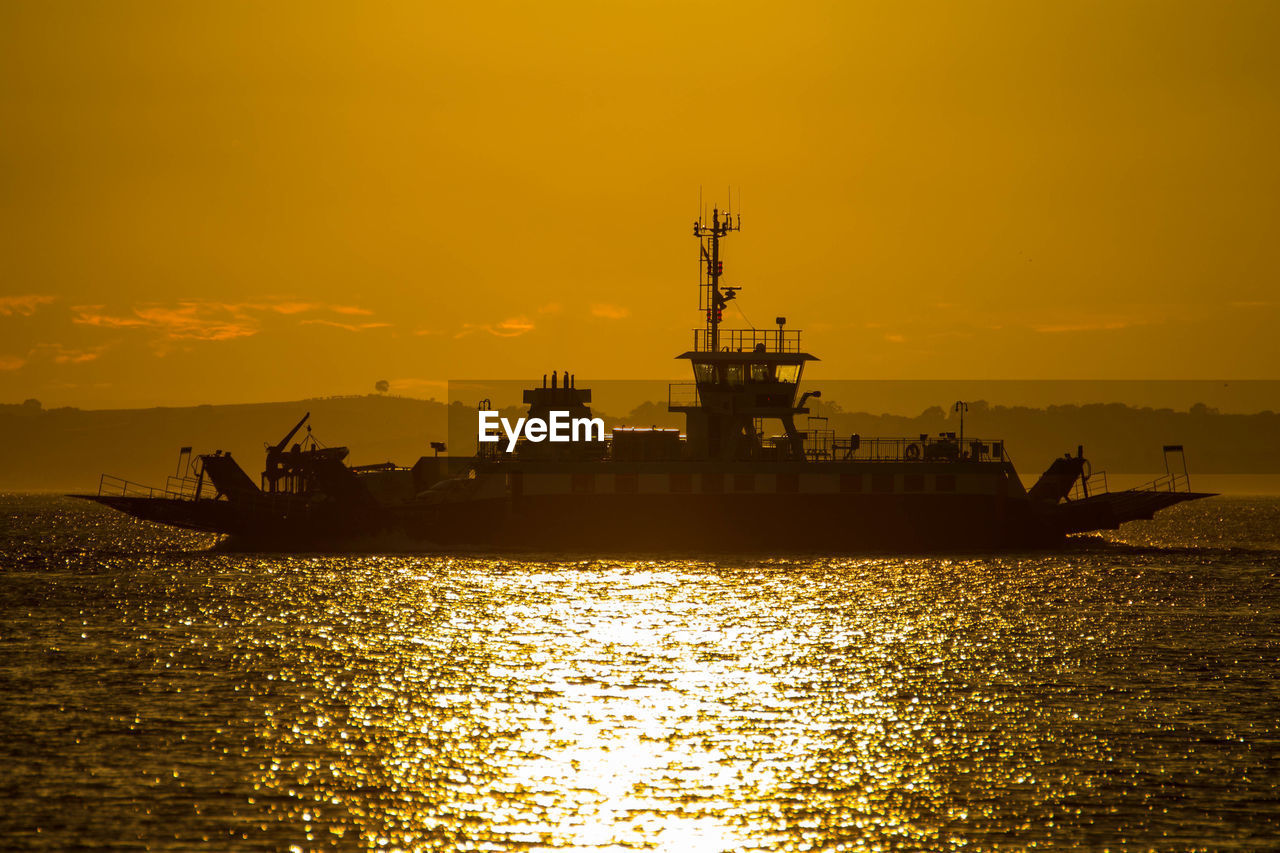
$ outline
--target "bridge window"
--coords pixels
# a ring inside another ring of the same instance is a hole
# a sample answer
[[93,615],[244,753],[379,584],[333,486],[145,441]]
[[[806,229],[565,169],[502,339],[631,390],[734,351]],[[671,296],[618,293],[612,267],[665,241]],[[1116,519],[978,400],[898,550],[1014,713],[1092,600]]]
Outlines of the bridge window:
[[771,382],[773,377],[770,364],[758,363],[753,363],[750,367],[751,382]]
[[694,365],[695,379],[700,384],[713,384],[715,381],[715,368],[713,364],[702,362],[696,362]]
[[793,383],[798,382],[800,371],[800,365],[796,364],[778,364],[775,369],[776,382]]
[[744,384],[745,370],[743,364],[728,364],[726,367],[726,382],[732,386],[740,386]]

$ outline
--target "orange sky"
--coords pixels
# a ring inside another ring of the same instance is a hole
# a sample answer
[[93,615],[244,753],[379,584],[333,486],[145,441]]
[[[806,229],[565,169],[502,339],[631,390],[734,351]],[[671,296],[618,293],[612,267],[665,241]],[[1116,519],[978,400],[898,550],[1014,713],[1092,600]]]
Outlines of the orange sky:
[[757,326],[785,313],[821,361],[811,378],[1280,378],[1280,156],[1280,3],[676,3],[592,1],[533,3],[2,3],[0,19],[0,401],[95,407],[267,400],[368,392],[384,377],[399,394],[442,397],[444,379],[526,376],[567,368],[584,378],[675,377],[697,322],[697,243],[689,234],[701,185],[709,201],[741,189],[744,231],[727,247],[726,282],[745,286],[739,306]]

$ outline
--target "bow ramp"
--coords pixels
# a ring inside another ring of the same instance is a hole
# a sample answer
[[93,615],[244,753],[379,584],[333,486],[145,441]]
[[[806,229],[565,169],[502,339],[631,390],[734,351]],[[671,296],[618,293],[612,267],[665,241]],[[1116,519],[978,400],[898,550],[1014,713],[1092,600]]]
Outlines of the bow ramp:
[[[1108,489],[1106,472],[1092,472],[1081,446],[1074,457],[1069,454],[1055,461],[1028,493],[1033,500],[1052,506],[1063,532],[1069,534],[1117,528],[1125,522],[1152,518],[1156,512],[1182,502],[1213,496],[1213,493],[1191,491],[1183,446],[1166,444],[1163,449],[1165,473],[1149,483],[1126,490],[1113,492]],[[1177,457],[1177,465],[1170,465],[1170,456]]]

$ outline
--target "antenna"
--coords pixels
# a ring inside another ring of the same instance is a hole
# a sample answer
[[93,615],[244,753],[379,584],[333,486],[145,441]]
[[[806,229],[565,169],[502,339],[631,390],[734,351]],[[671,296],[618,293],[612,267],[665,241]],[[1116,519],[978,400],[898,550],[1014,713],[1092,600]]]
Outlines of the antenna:
[[720,245],[722,239],[740,228],[734,222],[730,206],[722,211],[716,204],[708,218],[705,211],[694,227],[694,235],[700,242],[700,266],[703,271],[702,280],[699,285],[700,295],[700,309],[706,312],[706,336],[700,341],[695,334],[695,349],[714,352],[719,351],[719,331],[723,309],[736,297],[739,287],[731,286],[720,287],[723,273]]

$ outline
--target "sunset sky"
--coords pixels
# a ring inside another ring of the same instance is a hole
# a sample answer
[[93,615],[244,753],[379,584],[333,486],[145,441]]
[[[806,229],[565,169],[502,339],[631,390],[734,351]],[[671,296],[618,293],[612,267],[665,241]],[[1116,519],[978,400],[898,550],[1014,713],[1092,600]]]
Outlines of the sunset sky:
[[757,327],[784,313],[821,361],[809,375],[843,379],[1280,378],[1280,4],[1273,2],[668,3],[595,1],[523,3],[180,3],[8,2],[0,5],[0,401],[102,407],[280,400],[370,392],[382,378],[400,395],[443,397],[446,379],[535,377],[566,367],[584,378],[682,377],[697,312],[697,243],[689,232],[699,201],[741,200],[743,229],[726,248],[726,282],[744,287],[738,304]]

